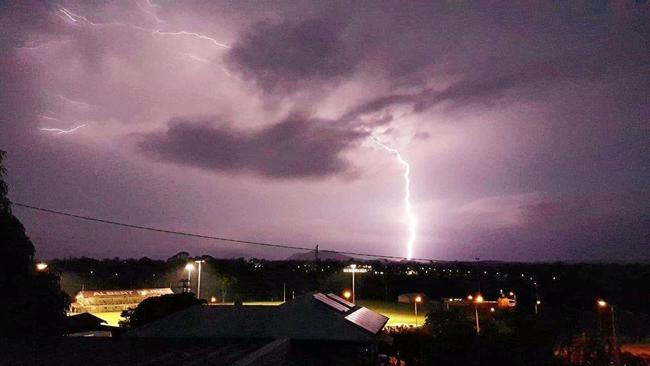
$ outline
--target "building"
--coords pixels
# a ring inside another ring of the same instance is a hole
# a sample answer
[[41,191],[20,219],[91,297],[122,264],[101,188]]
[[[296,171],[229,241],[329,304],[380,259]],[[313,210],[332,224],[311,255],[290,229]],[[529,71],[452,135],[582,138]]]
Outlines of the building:
[[427,298],[426,294],[422,293],[408,293],[404,294],[400,294],[398,297],[398,302],[401,303],[414,303],[419,296],[420,300],[420,301],[424,302],[428,299]]
[[81,291],[75,296],[75,300],[71,305],[71,313],[75,314],[88,312],[90,313],[119,312],[136,307],[139,303],[148,298],[174,293],[170,288],[154,288],[152,289],[107,290],[91,290]]
[[480,308],[492,308],[504,310],[508,310],[513,309],[516,305],[516,299],[502,296],[495,300],[485,300],[478,304],[471,300],[466,298],[442,298],[443,303],[446,310],[448,310],[453,307],[460,307],[477,306]]
[[197,305],[126,333],[125,337],[144,339],[210,339],[223,341],[262,340],[269,342],[264,350],[268,357],[274,357],[279,365],[288,364],[304,365],[315,364],[375,364],[378,347],[381,342],[390,342],[390,338],[383,334],[382,330],[389,318],[363,307],[357,306],[333,294],[309,293],[277,306],[213,305]]

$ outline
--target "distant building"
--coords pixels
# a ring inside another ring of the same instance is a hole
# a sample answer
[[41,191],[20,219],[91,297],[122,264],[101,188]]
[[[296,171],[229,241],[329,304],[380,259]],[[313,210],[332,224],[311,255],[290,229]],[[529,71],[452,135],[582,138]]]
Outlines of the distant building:
[[364,307],[356,306],[333,294],[311,293],[277,306],[213,305],[200,305],[192,307],[126,333],[125,337],[144,339],[215,339],[232,341],[243,340],[266,340],[270,342],[266,351],[278,359],[278,364],[283,364],[290,359],[292,364],[360,364],[368,360],[377,358],[378,343],[391,340],[381,332],[388,318]]
[[514,309],[516,305],[516,301],[514,298],[510,298],[501,296],[496,300],[486,300],[478,304],[466,298],[442,298],[443,303],[446,310],[448,310],[453,307],[460,307],[477,306],[480,308],[494,308],[504,310]]
[[420,297],[421,301],[424,302],[428,299],[427,298],[426,294],[422,293],[406,293],[398,296],[398,302],[401,303],[414,303],[416,300],[416,298]]
[[170,288],[154,288],[152,289],[139,289],[117,290],[92,290],[80,291],[75,297],[75,301],[71,304],[70,313],[86,313],[119,312],[136,307],[139,303],[148,298],[174,293]]

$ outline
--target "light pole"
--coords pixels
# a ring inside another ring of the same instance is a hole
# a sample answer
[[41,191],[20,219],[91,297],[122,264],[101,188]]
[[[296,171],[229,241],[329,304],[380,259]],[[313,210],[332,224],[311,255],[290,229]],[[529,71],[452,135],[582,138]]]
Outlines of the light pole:
[[355,286],[355,273],[363,273],[367,272],[367,268],[357,268],[357,264],[351,264],[350,266],[344,269],[344,272],[348,272],[352,273],[352,303],[356,305]]
[[468,296],[467,299],[474,302],[475,314],[476,329],[477,335],[480,335],[480,325],[478,313],[478,304],[483,303],[484,300],[481,294],[477,294],[475,298],[471,295]]
[[185,268],[188,272],[188,285],[187,283],[188,292],[192,291],[191,290],[191,278],[192,270],[194,269],[194,265],[191,263],[187,263],[185,267]]
[[539,299],[538,289],[538,285],[537,282],[534,282],[535,292],[535,296],[536,298],[534,307],[534,311],[537,316],[538,313],[538,308],[541,303],[541,302]]
[[618,348],[618,344],[615,323],[615,309],[613,304],[609,304],[602,299],[597,300],[597,305],[602,308],[606,308],[609,307],[611,318],[611,324],[612,340],[614,351],[615,361],[615,365],[620,365],[620,356]]
[[194,262],[198,264],[198,268],[197,287],[197,298],[200,299],[201,281],[201,273],[202,263],[206,261],[203,260],[197,260]]
[[417,296],[414,300],[414,306],[415,324],[416,328],[418,325],[418,317],[417,310],[418,302],[419,304],[422,300],[421,296]]

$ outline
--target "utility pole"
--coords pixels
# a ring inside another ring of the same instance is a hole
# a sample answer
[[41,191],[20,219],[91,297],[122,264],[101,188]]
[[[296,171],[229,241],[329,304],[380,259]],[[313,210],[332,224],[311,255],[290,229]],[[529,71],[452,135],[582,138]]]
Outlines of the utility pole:
[[201,275],[202,263],[205,261],[203,260],[197,260],[194,262],[198,264],[198,269],[197,288],[197,298],[200,299],[201,283]]
[[615,365],[620,366],[620,354],[618,346],[618,341],[616,332],[615,321],[615,312],[614,305],[610,304],[611,321],[612,333],[613,343],[615,358]]
[[283,285],[283,302],[286,302],[286,282],[284,282]]

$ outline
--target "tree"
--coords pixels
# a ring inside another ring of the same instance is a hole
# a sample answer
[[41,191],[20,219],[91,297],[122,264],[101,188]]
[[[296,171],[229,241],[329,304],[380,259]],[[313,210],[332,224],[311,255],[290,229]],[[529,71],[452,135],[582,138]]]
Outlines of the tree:
[[36,273],[33,260],[35,251],[33,245],[20,221],[12,214],[11,203],[7,196],[8,192],[8,185],[3,179],[6,173],[6,169],[2,163],[6,155],[4,151],[0,150],[0,292],[3,296],[0,306],[0,338],[18,338],[59,334],[60,326],[65,316],[69,303],[67,295],[61,291],[58,276],[48,272],[42,273]]
[[180,293],[148,298],[143,301],[134,309],[130,309],[122,312],[122,316],[126,319],[119,324],[124,327],[135,328],[165,317],[173,313],[187,308],[196,305],[204,304],[206,301],[197,299],[193,293]]

